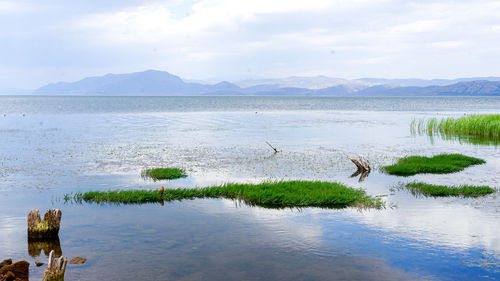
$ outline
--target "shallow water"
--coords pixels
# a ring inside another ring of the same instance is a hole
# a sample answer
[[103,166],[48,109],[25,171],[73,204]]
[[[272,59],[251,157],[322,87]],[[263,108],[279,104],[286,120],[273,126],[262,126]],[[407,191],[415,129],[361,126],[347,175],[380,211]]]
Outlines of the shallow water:
[[[238,97],[0,97],[0,245],[0,259],[8,258],[46,261],[43,248],[58,248],[56,243],[49,245],[32,245],[26,238],[26,216],[30,209],[60,208],[63,214],[59,245],[63,255],[87,257],[87,264],[68,266],[67,280],[216,280],[225,279],[248,280],[408,280],[417,279],[440,280],[500,280],[500,243],[500,201],[497,194],[473,199],[416,197],[397,187],[402,183],[417,180],[440,184],[485,184],[500,188],[500,150],[495,146],[469,144],[457,141],[411,135],[410,123],[413,118],[460,116],[466,113],[499,113],[500,98],[378,98]],[[363,188],[371,195],[383,195],[388,207],[382,210],[341,209],[335,210],[313,208],[276,210],[246,206],[230,200],[211,199],[128,206],[64,203],[63,194],[80,191],[123,188],[191,187],[230,182],[253,182],[291,179],[338,181],[353,187]],[[421,175],[403,178],[382,174],[378,168],[406,155],[430,155],[439,153],[460,153],[485,159],[488,163],[448,175]],[[166,182],[153,182],[140,177],[141,169],[160,166],[184,167],[188,172],[189,178]],[[346,157],[364,155],[376,168],[362,183],[350,176],[356,169]],[[30,267],[32,280],[41,279],[43,268]],[[283,152],[274,154],[265,141],[277,146]]]

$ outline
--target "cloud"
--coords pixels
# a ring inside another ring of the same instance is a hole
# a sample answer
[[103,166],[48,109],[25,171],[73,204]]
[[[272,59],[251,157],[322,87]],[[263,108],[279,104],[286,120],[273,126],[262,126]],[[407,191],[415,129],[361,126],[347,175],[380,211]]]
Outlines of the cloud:
[[21,11],[22,10],[22,6],[15,2],[5,1],[0,1],[0,13],[9,13]]
[[[111,0],[105,3],[90,0],[84,4],[71,4],[58,0],[51,0],[45,6],[29,0],[18,2],[0,0],[0,25],[2,42],[7,42],[0,47],[1,58],[7,69],[13,67],[59,69],[74,77],[104,74],[110,72],[127,72],[153,68],[166,70],[187,78],[243,79],[252,76],[324,75],[351,78],[371,76],[432,78],[441,77],[500,75],[499,70],[491,62],[499,53],[500,1],[481,0],[475,1],[430,0],[420,1],[380,0],[334,1],[320,0],[301,1],[270,0],[240,1],[235,0],[165,1],[154,0],[148,1]],[[30,18],[15,16],[14,11],[23,11],[32,6]]]

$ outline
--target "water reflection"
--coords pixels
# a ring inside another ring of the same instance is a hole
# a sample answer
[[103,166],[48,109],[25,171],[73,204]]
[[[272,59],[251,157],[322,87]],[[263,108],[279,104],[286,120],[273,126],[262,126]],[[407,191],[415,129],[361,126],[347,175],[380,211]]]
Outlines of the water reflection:
[[[302,279],[377,279],[384,280],[407,279],[414,273],[423,279],[475,280],[484,275],[496,277],[499,273],[463,266],[469,264],[497,263],[500,253],[498,196],[494,195],[478,199],[442,198],[415,198],[406,192],[388,190],[401,179],[380,173],[377,168],[391,163],[404,155],[429,155],[458,152],[484,159],[486,164],[448,175],[419,175],[406,179],[439,184],[477,184],[500,187],[500,150],[493,146],[464,145],[434,136],[432,145],[426,137],[412,137],[407,127],[413,117],[435,116],[434,111],[472,111],[499,110],[500,99],[379,99],[376,107],[371,99],[342,99],[342,105],[335,99],[315,100],[310,107],[302,108],[310,99],[292,99],[298,104],[292,112],[291,99],[278,99],[282,106],[273,105],[274,99],[251,99],[269,108],[258,113],[242,111],[256,104],[244,103],[244,108],[235,108],[221,99],[221,108],[211,109],[195,98],[199,106],[194,109],[185,100],[128,98],[109,99],[97,98],[25,99],[18,107],[33,107],[25,117],[10,115],[0,121],[0,160],[2,164],[0,171],[0,253],[16,259],[27,259],[25,214],[31,207],[64,209],[65,217],[61,234],[65,255],[89,257],[88,267],[69,267],[68,280],[99,280]],[[383,195],[388,204],[397,204],[398,209],[372,210],[344,209],[340,211],[311,208],[300,210],[277,210],[239,205],[237,201],[213,199],[125,206],[86,204],[61,204],[64,194],[81,191],[119,189],[157,189],[159,185],[151,180],[144,181],[139,175],[142,168],[152,166],[179,166],[190,170],[191,178],[165,182],[165,188],[209,186],[231,182],[256,183],[268,180],[311,180],[338,181],[350,186],[364,189],[372,196]],[[362,154],[373,163],[374,170],[360,182],[358,178],[349,178],[354,168],[346,156]],[[32,244],[28,242],[28,253],[35,255],[48,254],[52,245]],[[277,145],[283,151],[273,155],[265,140]],[[0,104],[8,112],[19,112],[6,101]],[[31,270],[31,276],[40,277],[44,273]],[[187,107],[192,112],[174,113]]]
[[43,249],[44,254],[48,258],[50,251],[54,250],[56,258],[62,256],[62,251],[59,238],[58,237],[53,239],[44,241],[34,240],[32,240],[28,238],[28,252],[30,256],[34,258],[39,257]]
[[358,180],[358,182],[363,182],[365,179],[370,173],[370,171],[363,171],[359,169],[357,171],[350,176],[350,178],[356,178],[359,174],[360,176]]
[[430,134],[429,136],[429,140],[433,145],[435,142],[434,138],[439,138],[443,140],[457,142],[461,144],[484,145],[498,146],[500,143],[500,138],[498,137],[479,136],[467,135],[442,134],[438,134],[434,135]]

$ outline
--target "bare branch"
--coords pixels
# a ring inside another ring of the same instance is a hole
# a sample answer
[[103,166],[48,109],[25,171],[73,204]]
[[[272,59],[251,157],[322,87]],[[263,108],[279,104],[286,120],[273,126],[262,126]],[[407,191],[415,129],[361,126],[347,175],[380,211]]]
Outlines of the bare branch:
[[274,151],[275,154],[281,151],[279,150],[273,146],[268,142],[266,140],[266,144],[271,147]]

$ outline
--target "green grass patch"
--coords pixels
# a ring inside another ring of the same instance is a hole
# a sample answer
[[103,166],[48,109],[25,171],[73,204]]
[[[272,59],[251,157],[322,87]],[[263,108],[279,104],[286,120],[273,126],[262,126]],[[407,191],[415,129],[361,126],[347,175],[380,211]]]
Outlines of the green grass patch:
[[470,185],[452,186],[436,185],[428,184],[420,182],[415,182],[411,183],[407,183],[405,187],[415,194],[421,194],[427,196],[433,196],[437,197],[446,196],[452,196],[473,197],[484,196],[496,192],[496,189],[492,188],[488,186],[474,186]]
[[289,207],[331,207],[331,208],[352,206],[361,207],[372,207],[379,208],[383,206],[381,199],[367,195],[362,189],[354,189],[335,182],[305,181],[279,181],[277,182],[266,182],[258,184],[244,184],[230,183],[220,186],[216,186],[201,188],[193,188],[165,189],[162,195],[157,190],[127,190],[99,191],[82,193],[78,193],[72,197],[77,201],[95,202],[99,203],[104,202],[127,203],[142,203],[199,198],[224,198],[240,200],[250,205],[259,205],[259,206],[280,208]]
[[410,126],[410,129],[413,134],[426,134],[430,136],[439,135],[446,139],[450,139],[454,138],[465,142],[469,142],[475,144],[493,144],[497,145],[500,141],[500,114],[496,114],[492,115],[473,115],[456,118],[445,118],[439,119],[435,118],[425,119],[413,119]]
[[153,169],[147,169],[143,171],[142,170],[141,176],[143,177],[147,177],[151,178],[155,180],[168,180],[182,178],[187,177],[187,175],[183,169],[175,168],[155,168]]
[[395,164],[383,167],[383,170],[392,175],[405,176],[410,176],[423,173],[442,174],[458,172],[472,165],[485,164],[484,160],[458,154],[441,154],[433,157],[415,156],[410,156],[399,159]]

